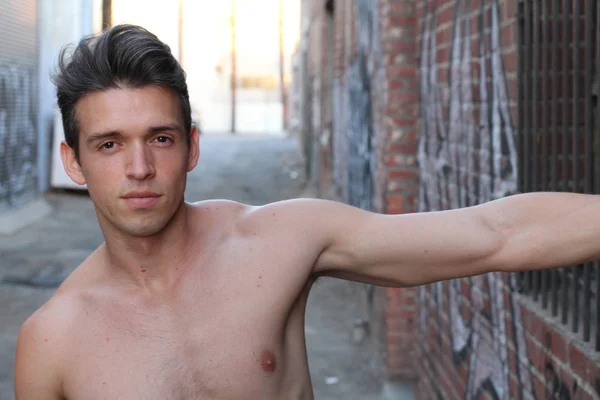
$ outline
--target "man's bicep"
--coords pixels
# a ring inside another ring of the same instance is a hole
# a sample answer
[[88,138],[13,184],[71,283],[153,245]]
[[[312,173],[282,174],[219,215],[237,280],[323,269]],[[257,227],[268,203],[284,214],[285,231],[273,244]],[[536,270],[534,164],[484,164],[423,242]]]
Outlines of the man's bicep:
[[411,286],[439,280],[485,272],[491,266],[490,261],[501,244],[501,240],[495,231],[485,224],[477,207],[449,211],[395,215],[386,215],[347,210],[342,212],[342,218],[335,223],[340,227],[335,232],[332,242],[323,253],[317,265],[318,272],[327,275],[381,285],[398,286]]
[[55,350],[51,347],[57,343],[51,343],[51,338],[43,336],[43,328],[35,318],[30,317],[22,326],[18,337],[15,358],[14,378],[15,394],[16,400],[58,400],[62,399],[61,383],[59,379],[58,368],[58,361]]

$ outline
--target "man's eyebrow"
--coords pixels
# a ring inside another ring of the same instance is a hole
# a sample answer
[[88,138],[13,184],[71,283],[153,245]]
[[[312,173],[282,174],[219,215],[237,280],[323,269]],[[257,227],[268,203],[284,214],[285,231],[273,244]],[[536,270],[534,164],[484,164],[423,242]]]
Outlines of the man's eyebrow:
[[[110,138],[120,138],[124,136],[118,131],[110,131],[108,132],[96,133],[89,135],[86,139],[86,143],[90,144],[94,142]],[[148,133],[152,134],[160,132],[173,131],[182,131],[181,125],[175,123],[173,124],[169,124],[156,126],[152,126],[148,128]]]
[[149,132],[152,133],[162,132],[167,131],[182,131],[181,125],[174,123],[175,124],[170,124],[157,126],[153,126],[149,128]]
[[90,134],[86,139],[86,144],[90,144],[97,141],[109,138],[123,137],[121,133],[117,131],[111,131],[107,132]]

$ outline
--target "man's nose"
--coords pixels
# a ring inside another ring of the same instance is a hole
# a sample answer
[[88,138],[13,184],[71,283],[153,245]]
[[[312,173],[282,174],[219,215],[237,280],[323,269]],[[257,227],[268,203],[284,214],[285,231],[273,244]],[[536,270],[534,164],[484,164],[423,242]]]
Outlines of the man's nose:
[[148,147],[143,144],[136,144],[129,148],[127,159],[126,173],[129,178],[139,180],[144,180],[154,176],[155,172],[152,153]]

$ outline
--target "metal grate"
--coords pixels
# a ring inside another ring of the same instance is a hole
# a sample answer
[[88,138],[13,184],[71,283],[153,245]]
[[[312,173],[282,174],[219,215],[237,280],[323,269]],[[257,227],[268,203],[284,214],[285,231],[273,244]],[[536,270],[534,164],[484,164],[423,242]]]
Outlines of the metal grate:
[[[518,99],[519,117],[519,153],[520,157],[519,188],[521,192],[544,191],[564,191],[586,193],[600,193],[600,136],[597,125],[597,81],[598,9],[596,0],[524,0],[519,3],[519,95]],[[592,343],[600,352],[600,279],[597,261],[558,270],[535,271],[519,274],[519,289],[557,317],[575,333],[580,333],[584,341]]]

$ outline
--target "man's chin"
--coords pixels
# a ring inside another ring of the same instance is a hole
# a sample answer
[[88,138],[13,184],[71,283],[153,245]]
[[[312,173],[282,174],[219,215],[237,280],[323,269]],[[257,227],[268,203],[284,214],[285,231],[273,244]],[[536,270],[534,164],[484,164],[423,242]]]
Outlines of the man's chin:
[[129,226],[124,229],[124,233],[132,237],[146,238],[157,235],[163,231],[165,224],[161,224],[157,226],[151,225],[153,226]]
[[147,219],[143,221],[134,221],[136,220],[122,221],[114,225],[117,229],[126,235],[131,237],[138,238],[145,238],[156,235],[160,233],[164,230],[166,226],[168,221],[166,221],[161,218],[157,218],[150,221]]

